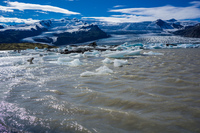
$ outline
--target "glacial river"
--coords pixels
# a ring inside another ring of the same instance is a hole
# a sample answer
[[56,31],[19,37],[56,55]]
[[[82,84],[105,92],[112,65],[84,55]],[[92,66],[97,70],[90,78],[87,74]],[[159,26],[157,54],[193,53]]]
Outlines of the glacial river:
[[[170,49],[142,50],[141,55],[133,58],[128,58],[128,64],[121,67],[114,67],[113,64],[103,64],[101,61],[105,59],[104,57],[97,57],[79,58],[83,64],[79,66],[69,66],[52,63],[52,61],[44,61],[39,55],[32,53],[35,58],[32,64],[24,63],[29,56],[25,55],[8,57],[0,57],[0,132],[56,133],[148,133],[170,133],[200,133],[200,48],[194,49]],[[98,68],[105,65],[114,72],[113,73],[83,77],[79,75],[86,71],[94,71]],[[157,53],[161,53],[164,55],[143,55],[142,53],[150,51]]]

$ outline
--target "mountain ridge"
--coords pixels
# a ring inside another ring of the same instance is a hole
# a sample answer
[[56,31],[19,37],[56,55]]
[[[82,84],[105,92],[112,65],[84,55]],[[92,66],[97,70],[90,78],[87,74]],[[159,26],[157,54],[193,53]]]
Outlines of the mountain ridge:
[[192,27],[198,23],[194,21],[179,21],[175,19],[166,20],[158,19],[154,21],[149,21],[133,23],[112,23],[112,24],[100,21],[81,20],[74,18],[73,19],[67,18],[63,18],[61,19],[56,19],[42,20],[38,22],[31,24],[23,24],[7,26],[4,24],[2,27],[0,24],[0,43],[18,43],[22,42],[37,43],[41,43],[59,46],[62,45],[66,45],[86,42],[109,37],[108,33],[109,34],[134,34],[155,33],[171,33],[178,30],[182,30],[187,28]]
[[200,23],[194,26],[191,26],[187,27],[184,29],[173,32],[173,34],[182,36],[187,37],[200,38]]
[[111,34],[116,33],[114,34],[121,33],[132,33],[136,34],[145,33],[159,33],[164,32],[173,31],[177,30],[182,29],[188,26],[192,26],[200,22],[192,21],[179,21],[173,18],[174,19],[166,20],[158,19],[154,21],[134,22],[136,23],[111,23],[111,24],[109,23],[97,21],[89,20],[85,22],[96,24],[97,25],[104,31]]
[[[0,30],[0,43],[16,43],[23,42],[40,43],[44,43],[54,45],[65,45],[77,43],[81,43],[87,41],[92,41],[98,39],[109,37],[109,35],[108,35],[99,28],[96,26],[92,24],[88,24],[83,21],[73,18],[75,19],[63,18],[65,19],[60,19],[58,20],[54,19],[46,20],[42,20],[33,24],[24,24],[12,26],[8,26],[1,29]],[[89,35],[88,37],[84,37],[83,38],[84,34]],[[66,38],[63,41],[62,38]],[[66,35],[65,37],[63,36]]]

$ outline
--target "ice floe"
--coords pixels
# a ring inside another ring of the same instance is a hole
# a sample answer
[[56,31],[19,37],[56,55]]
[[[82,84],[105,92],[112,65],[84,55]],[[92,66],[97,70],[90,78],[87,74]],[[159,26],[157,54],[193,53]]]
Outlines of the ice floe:
[[99,75],[105,75],[113,73],[113,70],[110,69],[106,66],[102,66],[98,68],[97,67],[96,72],[87,71],[80,74],[81,77],[85,77]]
[[142,53],[145,55],[165,55],[163,53],[159,53],[151,51],[147,52]]
[[105,59],[101,61],[105,64],[109,64],[113,63],[113,60],[109,59],[110,58],[105,58]]
[[67,57],[59,57],[57,61],[58,64],[64,65],[64,64],[69,62],[73,60],[73,58]]
[[70,62],[58,62],[58,64],[65,65],[73,67],[77,67],[83,65],[83,64],[79,59],[75,59]]
[[123,65],[127,65],[128,64],[128,60],[123,60],[115,59],[114,62],[114,67],[122,67]]

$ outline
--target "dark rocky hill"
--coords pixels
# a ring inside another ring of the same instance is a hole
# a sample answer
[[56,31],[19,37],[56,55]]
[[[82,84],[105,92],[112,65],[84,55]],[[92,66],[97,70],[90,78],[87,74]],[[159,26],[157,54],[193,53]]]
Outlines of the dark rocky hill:
[[194,26],[186,27],[185,29],[181,30],[180,30],[173,32],[173,34],[182,36],[187,37],[189,37],[200,38],[200,23]]
[[0,29],[3,29],[4,28],[1,24],[0,27]]

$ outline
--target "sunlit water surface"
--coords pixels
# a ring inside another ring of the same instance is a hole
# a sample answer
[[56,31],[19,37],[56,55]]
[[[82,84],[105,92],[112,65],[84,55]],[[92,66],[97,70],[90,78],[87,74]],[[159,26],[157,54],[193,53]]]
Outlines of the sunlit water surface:
[[[24,56],[0,57],[0,132],[7,132],[60,133],[64,132],[75,133],[131,133],[136,132],[140,133],[153,132],[195,133],[200,132],[200,68],[200,49],[161,49],[150,51],[162,53],[165,55],[151,55],[145,56],[143,55],[128,59],[129,64],[122,67],[115,67],[111,64],[105,65],[115,72],[111,74],[91,76],[87,77],[81,77],[80,74],[86,71],[92,71],[104,65],[101,61],[105,58],[103,57],[80,58],[80,61],[84,63],[82,66],[73,67],[57,64],[50,61],[43,61],[39,55],[34,55],[33,64],[24,63],[28,57]],[[150,50],[143,50],[142,52],[147,52]]]

